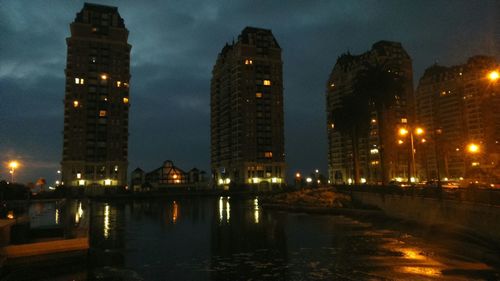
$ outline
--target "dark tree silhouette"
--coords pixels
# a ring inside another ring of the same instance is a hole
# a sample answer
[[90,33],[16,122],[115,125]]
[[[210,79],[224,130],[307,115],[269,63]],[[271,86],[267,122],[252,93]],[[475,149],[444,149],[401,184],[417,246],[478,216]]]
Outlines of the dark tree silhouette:
[[398,105],[401,98],[404,93],[404,86],[406,82],[403,76],[391,70],[389,66],[379,63],[367,63],[361,71],[357,74],[354,86],[354,95],[359,96],[359,99],[367,102],[371,107],[367,110],[376,112],[378,123],[378,131],[380,143],[379,150],[382,178],[382,183],[386,185],[388,176],[386,158],[384,154],[384,148],[386,140],[386,119],[388,110],[392,107]]
[[348,135],[351,141],[353,169],[354,169],[354,183],[359,185],[360,181],[359,145],[360,137],[364,136],[367,134],[369,127],[370,113],[369,104],[366,97],[355,94],[352,94],[341,97],[340,108],[333,110],[331,117],[335,129],[343,135]]

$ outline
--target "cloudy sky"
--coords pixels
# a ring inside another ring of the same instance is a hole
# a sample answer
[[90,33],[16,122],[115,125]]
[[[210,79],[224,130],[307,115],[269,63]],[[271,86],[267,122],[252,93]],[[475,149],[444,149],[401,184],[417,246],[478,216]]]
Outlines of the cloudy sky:
[[[325,82],[338,56],[347,51],[356,54],[366,51],[378,40],[400,41],[414,61],[414,78],[416,82],[425,68],[436,62],[446,65],[463,63],[470,56],[478,54],[492,55],[500,59],[500,2],[495,0],[394,1],[192,1],[98,1],[94,2],[117,6],[130,32],[129,42],[132,46],[131,62],[132,66],[129,156],[130,168],[140,167],[149,170],[161,165],[163,160],[171,159],[182,168],[196,167],[209,170],[209,93],[211,70],[218,53],[225,43],[233,40],[246,25],[271,29],[283,49],[285,98],[285,117],[286,155],[289,169],[308,171],[317,168],[324,172],[327,168],[325,114]],[[0,179],[9,177],[6,164],[9,159],[17,159],[23,164],[16,174],[18,181],[27,182],[42,176],[53,181],[61,159],[62,147],[64,76],[66,53],[65,38],[69,36],[69,25],[83,6],[82,1],[54,0],[38,1],[0,0],[0,164]]]

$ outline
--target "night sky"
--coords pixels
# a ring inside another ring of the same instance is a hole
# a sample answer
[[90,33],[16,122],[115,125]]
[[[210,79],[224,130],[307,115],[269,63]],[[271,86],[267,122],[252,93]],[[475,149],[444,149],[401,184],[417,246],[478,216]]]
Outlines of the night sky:
[[[325,84],[338,56],[347,51],[356,54],[367,51],[375,41],[390,40],[401,42],[413,60],[415,87],[425,68],[436,62],[447,65],[464,63],[468,57],[478,54],[492,55],[500,59],[500,2],[495,0],[456,1],[285,1],[256,1],[94,1],[98,3],[117,6],[130,33],[129,42],[132,46],[131,61],[131,96],[129,152],[129,171],[139,166],[148,171],[161,165],[164,160],[171,159],[177,165],[187,170],[196,167],[209,171],[209,109],[211,71],[218,53],[225,43],[234,40],[246,25],[271,29],[283,50],[284,71],[285,129],[286,160],[291,173],[297,170],[310,171],[318,167],[324,174],[327,167],[327,149],[325,101]],[[63,108],[66,50],[65,38],[69,36],[69,25],[84,5],[79,1],[36,1],[0,0],[0,164],[0,179],[9,177],[6,165],[9,159],[18,159],[22,165],[15,173],[18,182],[35,181],[39,176],[54,181],[62,154]]]

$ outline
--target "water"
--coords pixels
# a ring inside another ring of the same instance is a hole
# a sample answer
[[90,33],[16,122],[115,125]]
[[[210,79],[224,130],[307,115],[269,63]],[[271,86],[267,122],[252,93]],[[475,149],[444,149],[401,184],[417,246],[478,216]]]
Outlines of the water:
[[57,280],[279,280],[500,280],[497,254],[489,243],[438,228],[425,228],[384,219],[365,218],[359,219],[342,216],[302,214],[262,210],[258,198],[244,199],[224,197],[208,197],[204,198],[161,199],[152,201],[94,202],[89,205],[71,204],[74,214],[68,216],[77,220],[89,219],[91,248],[85,265],[75,268],[74,272],[60,272],[56,269],[48,271]]

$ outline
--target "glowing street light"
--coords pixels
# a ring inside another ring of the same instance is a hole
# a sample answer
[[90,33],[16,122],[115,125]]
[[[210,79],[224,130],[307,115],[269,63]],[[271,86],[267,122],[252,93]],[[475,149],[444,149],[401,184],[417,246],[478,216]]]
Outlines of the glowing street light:
[[14,178],[15,168],[16,170],[19,166],[19,163],[16,161],[11,161],[9,164],[10,171],[11,177],[11,182],[14,182]]
[[488,73],[488,79],[493,82],[496,82],[500,77],[500,73],[497,71],[495,70]]
[[480,152],[480,146],[477,144],[473,143],[469,143],[467,146],[467,151],[472,154],[476,154]]
[[[411,178],[415,177],[416,179],[416,169],[415,152],[414,135],[419,136],[421,136],[425,134],[425,130],[423,128],[419,127],[415,127],[408,129],[405,127],[401,127],[398,131],[399,136],[404,137],[408,135],[410,136],[410,141],[411,149],[410,153],[412,162],[412,173],[409,172],[408,177],[409,175],[409,183],[411,179]],[[400,139],[397,140],[398,144],[400,145],[404,143],[404,141]],[[423,138],[420,142],[424,143],[427,141]],[[413,177],[410,175],[413,174]]]
[[405,128],[400,128],[398,132],[400,136],[406,136],[408,134],[408,130]]

